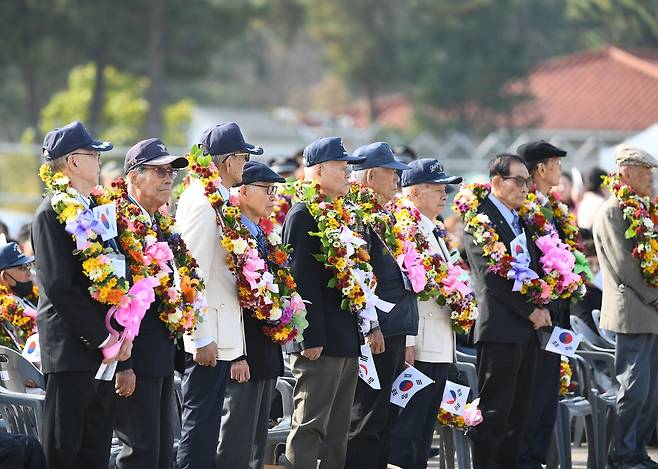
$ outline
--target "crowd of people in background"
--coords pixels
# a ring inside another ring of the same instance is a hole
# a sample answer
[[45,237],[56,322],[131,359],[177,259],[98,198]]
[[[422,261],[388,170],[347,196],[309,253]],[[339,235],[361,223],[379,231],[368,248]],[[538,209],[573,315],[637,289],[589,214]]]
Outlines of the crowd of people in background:
[[[412,149],[375,141],[348,154],[340,137],[321,137],[293,156],[262,162],[263,147],[247,143],[237,123],[218,124],[204,131],[188,155],[172,155],[160,138],[143,139],[128,150],[123,163],[101,164],[101,155],[113,146],[93,138],[79,121],[46,134],[40,173],[47,192],[31,223],[23,226],[14,240],[1,223],[0,289],[14,309],[2,316],[2,343],[21,352],[32,333],[38,333],[41,370],[47,378],[41,447],[36,440],[0,433],[0,457],[17,467],[107,467],[113,433],[123,444],[116,467],[263,468],[277,378],[289,371],[294,387],[294,412],[283,459],[289,468],[386,468],[425,468],[432,453],[432,441],[444,390],[457,349],[476,356],[480,419],[470,430],[475,468],[539,468],[546,463],[559,397],[561,356],[544,349],[554,325],[568,329],[570,314],[596,329],[591,311],[601,310],[601,326],[617,334],[616,362],[619,384],[609,467],[658,467],[645,450],[656,423],[658,353],[656,209],[650,199],[656,159],[639,149],[621,146],[616,153],[618,171],[610,176],[596,167],[587,174],[582,191],[561,165],[568,152],[544,141],[528,142],[512,152],[492,156],[487,184],[473,184],[447,172],[436,155],[415,155]],[[402,409],[391,401],[391,387],[401,372],[412,368],[430,380]],[[359,377],[359,357],[371,352],[381,389]],[[181,375],[181,415],[175,409],[175,371]],[[181,438],[174,453],[173,418],[181,421]],[[187,170],[180,191],[174,183],[180,171]]]

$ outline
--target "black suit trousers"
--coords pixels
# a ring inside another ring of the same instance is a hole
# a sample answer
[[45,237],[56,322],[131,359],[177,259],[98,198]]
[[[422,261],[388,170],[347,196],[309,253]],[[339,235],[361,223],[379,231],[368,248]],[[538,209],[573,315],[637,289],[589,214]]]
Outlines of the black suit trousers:
[[473,442],[473,457],[474,469],[517,468],[523,437],[533,396],[538,347],[537,339],[533,333],[529,340],[523,343],[506,343],[478,342],[477,347],[477,365],[480,406],[484,421],[471,431]]
[[538,355],[532,407],[527,421],[524,443],[522,447],[521,462],[520,467],[531,469],[541,468],[541,465],[546,463],[558,407],[560,382],[560,355],[540,349]]
[[350,431],[348,435],[348,444],[346,464],[346,468],[362,469],[373,468],[386,468],[390,444],[390,434],[400,408],[390,402],[390,390],[394,381],[404,368],[405,335],[385,337],[385,352],[373,356],[374,364],[380,381],[381,389],[376,391],[360,378],[358,381],[351,414]]
[[171,464],[173,445],[174,391],[173,373],[167,377],[149,377],[137,376],[135,390],[131,396],[127,397],[115,396],[115,404],[116,408],[114,426],[116,434],[123,444],[123,448],[117,458],[117,465],[118,469],[131,468],[169,468]]
[[47,469],[44,452],[38,439],[33,436],[10,434],[0,432],[0,468],[15,469]]
[[111,442],[114,405],[114,381],[101,381],[94,378],[96,372],[64,372],[46,374],[47,381],[44,414],[43,436],[42,441],[50,469],[65,468],[104,468],[108,466]]

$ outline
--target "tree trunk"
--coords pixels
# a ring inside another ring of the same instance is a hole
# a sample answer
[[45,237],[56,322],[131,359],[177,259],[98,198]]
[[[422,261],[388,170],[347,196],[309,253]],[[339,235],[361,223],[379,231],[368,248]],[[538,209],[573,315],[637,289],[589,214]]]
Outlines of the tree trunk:
[[100,132],[100,125],[106,85],[104,72],[106,64],[106,54],[103,46],[98,46],[94,59],[95,71],[93,91],[89,109],[89,116],[88,121],[86,124],[91,134],[97,136]]
[[162,138],[163,126],[163,83],[164,75],[163,71],[164,61],[163,39],[164,19],[164,9],[166,0],[149,0],[148,4],[149,14],[149,38],[147,64],[148,62],[148,75],[150,80],[150,84],[147,93],[147,98],[149,106],[146,125],[146,136]]
[[365,84],[366,91],[367,105],[368,117],[370,125],[372,125],[375,123],[379,113],[377,107],[377,99],[376,92],[374,84],[370,83]]

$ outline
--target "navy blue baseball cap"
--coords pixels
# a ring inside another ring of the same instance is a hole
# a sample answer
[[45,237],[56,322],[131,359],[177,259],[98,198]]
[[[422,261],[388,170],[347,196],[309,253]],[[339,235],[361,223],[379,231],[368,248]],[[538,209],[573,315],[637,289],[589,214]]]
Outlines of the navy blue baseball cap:
[[238,125],[234,122],[220,124],[205,130],[200,139],[199,144],[204,147],[204,155],[224,155],[233,153],[246,152],[255,155],[259,155],[263,154],[263,148],[250,144],[246,142]]
[[68,154],[78,149],[88,149],[96,151],[110,151],[114,146],[108,141],[103,142],[94,140],[81,122],[75,121],[61,128],[57,128],[47,133],[44,139],[42,149],[44,159],[48,161],[53,160]]
[[158,138],[150,138],[139,142],[130,148],[126,155],[124,165],[124,171],[127,175],[131,170],[143,165],[156,166],[170,164],[174,168],[180,169],[188,166],[188,160],[184,157],[171,155],[168,151],[164,143]]
[[0,247],[0,270],[4,270],[15,267],[16,267],[34,262],[34,257],[27,256],[20,251],[18,245],[14,242],[10,242]]
[[356,164],[364,162],[367,158],[360,156],[358,157],[349,155],[344,148],[342,139],[339,137],[323,137],[306,146],[303,153],[305,167],[310,167],[328,161],[345,161],[350,164]]
[[248,161],[244,166],[241,182],[238,183],[234,186],[247,185],[257,182],[274,183],[284,183],[285,179],[265,164],[255,161]]
[[426,158],[422,158],[409,163],[409,169],[402,172],[401,185],[403,187],[426,183],[427,184],[459,184],[463,181],[462,177],[446,175],[443,167],[439,161],[435,159]]
[[366,157],[366,161],[362,163],[353,165],[353,170],[364,170],[372,168],[388,168],[396,170],[405,170],[409,169],[409,166],[397,160],[390,146],[384,142],[376,142],[357,148],[354,153],[354,156]]

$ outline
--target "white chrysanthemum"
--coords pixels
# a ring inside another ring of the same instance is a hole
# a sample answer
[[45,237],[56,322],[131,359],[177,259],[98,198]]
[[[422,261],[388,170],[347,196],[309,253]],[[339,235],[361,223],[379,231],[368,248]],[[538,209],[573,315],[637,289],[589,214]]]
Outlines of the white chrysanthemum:
[[245,239],[241,238],[236,239],[232,241],[233,246],[233,250],[236,254],[240,255],[244,254],[249,247],[248,243]]

